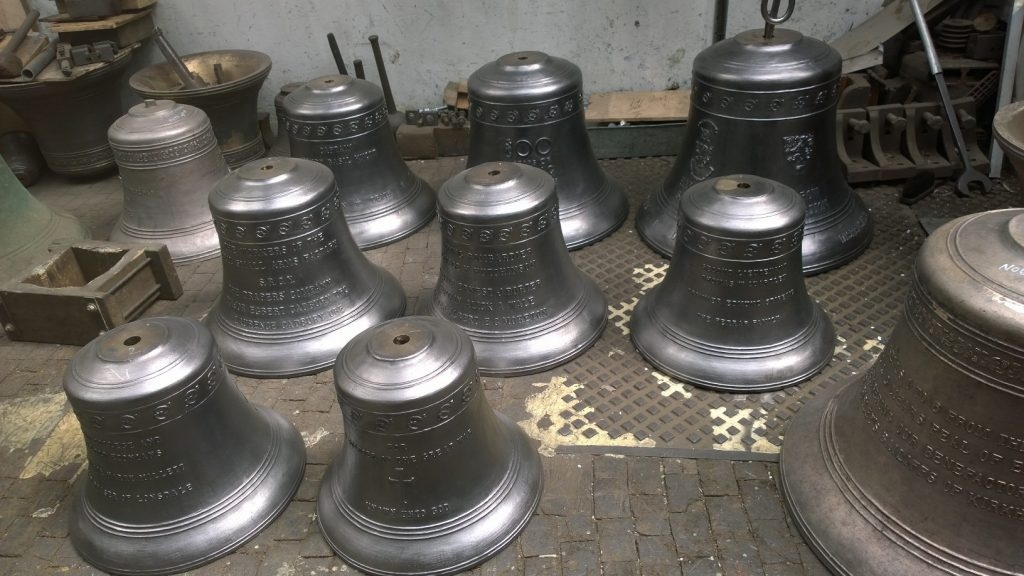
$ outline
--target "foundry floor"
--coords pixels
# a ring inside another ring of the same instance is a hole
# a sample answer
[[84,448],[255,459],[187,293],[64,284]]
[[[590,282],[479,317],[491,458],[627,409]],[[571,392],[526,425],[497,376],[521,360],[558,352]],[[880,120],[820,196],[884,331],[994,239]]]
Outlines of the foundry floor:
[[[913,257],[925,234],[918,221],[1023,204],[1015,178],[1008,177],[988,196],[960,200],[946,187],[913,208],[898,204],[896,185],[858,188],[876,219],[876,237],[870,250],[845,268],[808,279],[809,290],[833,318],[840,336],[831,365],[812,381],[782,392],[752,395],[723,395],[700,390],[652,371],[629,343],[627,321],[636,298],[662,279],[667,262],[641,243],[631,220],[641,199],[670,169],[672,158],[603,161],[604,169],[626,186],[633,210],[624,227],[603,242],[573,253],[578,266],[597,280],[609,301],[609,324],[602,339],[586,355],[563,367],[530,377],[482,379],[491,405],[517,421],[534,440],[543,457],[546,483],[540,507],[523,534],[506,550],[470,574],[819,575],[828,574],[801,539],[787,515],[776,484],[778,453],[787,423],[809,395],[853,379],[875,360],[898,316]],[[97,574],[77,555],[68,538],[67,524],[73,485],[82,480],[85,461],[80,432],[61,391],[61,376],[77,347],[15,342],[0,337],[0,574]],[[287,415],[306,440],[308,460],[304,481],[283,515],[238,551],[189,574],[317,575],[351,571],[322,541],[315,518],[315,496],[322,474],[343,444],[342,420],[328,370],[318,375],[284,380],[235,379],[249,399]],[[46,204],[76,214],[100,238],[105,238],[120,212],[121,190],[116,175],[84,182],[49,176],[30,190]],[[412,313],[422,293],[436,282],[440,259],[440,233],[436,222],[402,242],[366,253],[402,280]],[[186,293],[177,301],[158,301],[145,315],[203,316],[221,291],[220,259],[177,268]],[[412,169],[436,187],[464,166],[463,157],[411,163]]]

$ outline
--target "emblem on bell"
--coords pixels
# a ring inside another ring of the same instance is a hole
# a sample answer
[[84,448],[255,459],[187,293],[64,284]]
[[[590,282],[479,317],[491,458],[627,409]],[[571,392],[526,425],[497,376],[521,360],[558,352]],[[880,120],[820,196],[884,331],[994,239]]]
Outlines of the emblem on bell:
[[210,191],[229,171],[213,133],[208,117],[201,109],[167,100],[148,100],[134,107],[111,125],[107,135],[118,166],[124,193],[123,213],[111,234],[112,241],[148,243],[157,242],[165,244],[176,264],[213,258],[219,254],[219,243],[207,202]]
[[774,23],[768,38],[763,30],[749,30],[704,49],[694,60],[690,112],[682,149],[667,178],[646,200],[637,214],[637,232],[657,253],[670,258],[676,241],[679,199],[692,185],[712,177],[740,173],[769,178],[793,188],[804,198],[807,210],[802,249],[804,274],[823,272],[848,263],[867,248],[873,232],[872,218],[860,198],[853,192],[843,176],[836,146],[836,108],[842,60],[840,54],[823,42],[786,29],[774,29]]
[[297,158],[270,158],[253,161],[223,179],[210,195],[209,202],[221,244],[223,268],[223,292],[206,321],[215,336],[230,371],[253,377],[286,377],[317,372],[330,366],[343,345],[356,334],[384,320],[403,315],[407,299],[396,279],[383,269],[370,263],[351,239],[342,211],[342,201],[331,170],[321,164]]
[[836,574],[878,575],[1024,574],[1024,552],[1019,538],[1024,512],[1024,438],[1019,429],[1024,400],[1024,209],[1008,209],[965,216],[944,225],[928,238],[919,252],[904,311],[880,356],[864,375],[847,385],[826,391],[804,406],[788,426],[782,451],[780,485],[797,527],[824,564]]
[[341,352],[335,366],[335,384],[344,419],[346,442],[339,457],[327,469],[318,496],[317,517],[326,542],[349,564],[365,572],[384,575],[407,574],[430,575],[459,573],[497,554],[524,529],[539,502],[543,478],[540,459],[522,429],[487,404],[474,363],[473,343],[455,325],[438,318],[414,316],[388,321],[357,335]]
[[231,552],[256,535],[284,509],[302,481],[306,453],[301,436],[283,416],[248,402],[225,372],[210,332],[198,322],[182,318],[158,317],[131,322],[101,335],[77,352],[64,376],[64,389],[82,429],[89,461],[88,472],[73,500],[70,524],[71,541],[82,558],[97,568],[116,574],[172,574],[195,568]]
[[743,392],[773,390],[798,383],[824,368],[834,353],[835,331],[825,312],[808,296],[801,270],[800,252],[805,211],[800,195],[787,186],[756,176],[736,175],[710,179],[695,185],[681,197],[679,230],[672,261],[664,281],[639,300],[631,318],[630,335],[643,357],[668,374],[710,389],[729,392]]
[[580,69],[571,62],[535,50],[507,54],[475,71],[468,80],[471,128],[468,167],[499,161],[524,163],[544,169],[557,180],[560,225],[566,246],[573,249],[594,243],[611,234],[622,224],[628,213],[628,205],[622,188],[606,176],[596,160],[585,127],[583,107],[582,76]]
[[414,175],[402,159],[389,123],[384,97],[380,88],[367,81],[341,75],[315,78],[285,97],[283,105],[291,155],[321,162],[333,171],[341,192],[343,211],[353,238],[362,250],[389,244],[408,236],[428,224],[435,215],[435,193],[423,180]]
[[482,164],[459,173],[444,184],[438,195],[438,208],[442,234],[442,259],[438,283],[422,311],[450,320],[467,332],[474,345],[481,374],[507,376],[533,373],[560,365],[585,352],[600,336],[606,324],[606,300],[595,283],[575,267],[564,244],[559,227],[559,212],[553,177],[542,170],[525,164],[499,162]]

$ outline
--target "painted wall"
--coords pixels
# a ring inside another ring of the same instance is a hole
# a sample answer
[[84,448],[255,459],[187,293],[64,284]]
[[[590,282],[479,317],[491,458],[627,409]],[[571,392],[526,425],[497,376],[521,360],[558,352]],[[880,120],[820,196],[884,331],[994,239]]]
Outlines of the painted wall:
[[[375,33],[381,38],[388,73],[399,109],[441,106],[443,86],[450,80],[464,78],[481,65],[511,51],[532,49],[545,51],[574,61],[583,71],[585,92],[624,90],[655,90],[688,85],[693,57],[711,42],[714,0],[475,0],[471,1],[321,0],[160,0],[155,19],[181,54],[217,49],[242,48],[264,51],[274,60],[273,69],[261,93],[260,109],[272,111],[272,98],[282,84],[336,72],[324,35],[334,31],[350,72],[352,59],[361,58],[367,67],[369,80],[377,80],[367,36]],[[861,22],[881,7],[883,0],[799,0],[789,26],[829,41]],[[728,35],[762,24],[758,0],[731,0]],[[131,71],[163,58],[149,41],[137,53]],[[52,0],[29,1],[45,15],[56,11]]]

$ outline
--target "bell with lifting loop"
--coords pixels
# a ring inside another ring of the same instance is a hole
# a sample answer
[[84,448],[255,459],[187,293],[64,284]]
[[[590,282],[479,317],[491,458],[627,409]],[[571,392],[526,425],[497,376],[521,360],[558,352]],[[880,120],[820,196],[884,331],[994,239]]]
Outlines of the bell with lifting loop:
[[1019,541],[1024,515],[1024,439],[1019,429],[1024,405],[1024,267],[1024,209],[1009,209],[964,216],[944,225],[927,238],[917,257],[904,311],[880,356],[861,378],[821,394],[804,406],[789,425],[781,453],[780,487],[798,528],[823,563],[835,574],[873,576],[894,574],[935,575],[1000,575],[1024,573],[1024,549]]
[[628,204],[622,188],[606,176],[593,153],[584,122],[582,76],[580,69],[571,62],[535,50],[507,54],[475,71],[467,82],[472,127],[467,167],[498,161],[525,163],[544,169],[556,179],[561,228],[566,246],[571,250],[594,243],[611,234],[622,224],[628,213]]
[[346,442],[339,457],[328,467],[319,491],[317,517],[326,541],[347,563],[365,572],[384,575],[426,575],[458,573],[497,554],[524,529],[540,500],[543,478],[540,458],[519,426],[489,406],[476,371],[472,341],[454,325],[438,318],[413,316],[385,322],[356,336],[340,353],[334,369],[336,389],[344,420]]
[[586,351],[600,336],[606,324],[606,300],[594,282],[574,266],[560,232],[554,179],[543,170],[524,164],[498,162],[482,164],[458,174],[445,183],[439,194],[438,206],[442,235],[442,259],[438,282],[423,311],[447,319],[465,330],[474,344],[481,374],[507,377],[542,371],[567,362]]
[[229,171],[205,113],[201,109],[167,100],[146,100],[113,123],[108,131],[108,136],[119,170],[124,191],[123,213],[111,234],[112,241],[147,243],[159,242],[166,245],[174,262],[182,263],[212,258],[219,254],[219,244],[207,200],[210,192]]
[[99,336],[77,352],[64,375],[64,390],[81,426],[88,454],[88,475],[73,498],[70,525],[71,541],[82,558],[97,568],[116,574],[172,574],[195,568],[227,554],[252,538],[285,508],[303,478],[305,451],[301,436],[281,414],[249,403],[224,369],[210,332],[198,322],[184,318],[153,317],[126,324]]
[[663,282],[638,301],[629,328],[634,344],[647,360],[668,374],[703,387],[726,392],[746,392],[774,390],[800,382],[822,369],[833,356],[835,333],[829,318],[807,293],[801,269],[800,253],[805,207],[799,195],[789,187],[766,179],[745,174],[712,179],[693,186],[681,199],[679,229],[673,259]]
[[383,94],[380,88],[370,82],[342,75],[318,77],[284,97],[283,106],[291,156],[322,162],[333,171],[341,192],[343,211],[353,237],[361,249],[381,247],[409,236],[432,221],[435,213],[435,194],[426,182],[414,175],[402,159],[390,124]]
[[770,19],[766,30],[749,30],[704,49],[694,60],[690,110],[682,149],[666,180],[651,193],[638,212],[636,227],[641,237],[659,254],[671,258],[676,240],[679,199],[692,185],[713,177],[741,173],[772,179],[796,190],[805,200],[807,211],[802,250],[802,267],[806,275],[822,272],[847,264],[867,248],[873,232],[872,218],[860,198],[851,189],[843,175],[836,148],[835,119],[842,60],[838,52],[825,43],[791,30],[773,28],[788,16]]
[[384,320],[403,315],[407,301],[398,281],[382,268],[374,265],[356,247],[345,223],[341,198],[331,170],[317,162],[295,158],[270,158],[253,161],[223,179],[208,198],[221,244],[223,268],[223,292],[206,321],[223,353],[228,369],[235,373],[260,378],[279,378],[314,373],[330,367],[341,347],[356,334]]

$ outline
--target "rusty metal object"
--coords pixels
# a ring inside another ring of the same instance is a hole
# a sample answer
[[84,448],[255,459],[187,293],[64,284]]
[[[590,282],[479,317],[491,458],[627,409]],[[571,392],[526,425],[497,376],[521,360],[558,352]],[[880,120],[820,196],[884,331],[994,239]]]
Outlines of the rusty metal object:
[[30,132],[24,131],[14,131],[0,135],[0,154],[4,159],[10,169],[22,184],[27,187],[35,183],[40,177],[44,161],[34,138]]
[[1018,537],[1023,516],[1021,472],[1024,462],[1019,422],[1024,403],[1024,268],[1024,209],[1011,209],[969,215],[947,223],[930,235],[918,254],[904,313],[876,362],[859,379],[815,397],[789,423],[781,455],[781,488],[796,524],[810,547],[834,574],[866,576],[901,574],[928,576],[969,574],[989,576],[1024,573],[1024,557]]
[[32,27],[38,19],[40,14],[37,10],[33,9],[26,14],[25,18],[21,24],[16,30],[0,52],[0,78],[14,78],[20,76],[24,65],[21,59],[17,56],[16,52],[18,48],[24,40]]
[[876,180],[879,175],[879,167],[864,157],[865,141],[865,136],[870,133],[867,110],[862,109],[841,109],[836,112],[837,155],[846,169],[846,181],[852,183],[864,182]]
[[130,87],[143,99],[169,100],[194,106],[203,110],[209,117],[225,159],[230,167],[236,168],[255,158],[262,157],[266,149],[258,127],[257,102],[260,89],[271,68],[271,59],[263,53],[246,50],[222,50],[190,54],[181,58],[188,72],[204,79],[216,79],[218,66],[222,70],[220,83],[197,88],[189,88],[183,85],[173,66],[165,62],[152,65],[133,74],[129,80]]
[[905,179],[917,173],[918,169],[902,152],[907,122],[903,105],[897,104],[873,106],[867,108],[868,120],[870,124],[870,133],[867,157],[879,167],[878,179],[883,180]]
[[509,376],[539,372],[564,363],[585,352],[599,337],[606,324],[606,301],[595,283],[576,268],[565,247],[558,224],[558,209],[554,179],[541,169],[515,163],[485,163],[461,172],[446,182],[439,193],[438,206],[442,232],[442,261],[437,285],[423,312],[450,320],[466,331],[474,345],[481,374]]
[[[978,139],[976,103],[973,97],[965,97],[952,100],[952,106],[955,114],[956,120],[959,125],[963,135],[963,141],[966,153],[966,158],[970,163],[972,167],[982,172],[988,172],[990,165],[989,160],[979,144]],[[956,157],[955,150],[947,150],[947,157],[952,161],[957,160],[958,165],[962,160]]]
[[[804,274],[822,273],[851,261],[867,248],[873,233],[872,217],[861,200],[851,189],[843,176],[836,145],[836,107],[841,69],[841,56],[825,43],[791,30],[778,28],[768,40],[761,30],[750,30],[706,48],[695,58],[688,127],[679,157],[665,181],[649,195],[637,214],[637,232],[655,251],[666,256],[672,255],[677,230],[679,197],[694,184],[716,176],[741,173],[772,179],[798,191],[808,205],[802,251]],[[749,154],[736,147],[737,142],[757,142],[757,154]]]
[[426,182],[414,175],[399,154],[381,91],[375,84],[348,76],[332,75],[313,79],[286,97],[283,102],[291,155],[324,163],[332,170],[340,188],[344,215],[352,235],[361,249],[380,247],[408,236],[428,224],[435,215],[435,194]]
[[64,390],[84,434],[89,466],[72,499],[69,526],[71,542],[85,561],[102,570],[118,574],[157,575],[184,572],[223,557],[252,538],[282,512],[302,481],[305,461],[304,441],[294,427],[280,414],[248,402],[225,371],[211,334],[196,320],[155,316],[120,326],[95,339],[76,353],[64,375]]
[[937,177],[947,177],[953,174],[954,166],[939,150],[940,142],[947,138],[948,126],[943,120],[940,114],[940,106],[936,103],[915,103],[905,105],[904,108],[908,126],[906,133],[906,154],[919,170],[927,170],[931,172]]
[[475,71],[468,80],[470,107],[470,151],[466,166],[498,161],[529,164],[543,169],[556,177],[560,223],[566,245],[572,250],[594,243],[614,232],[627,217],[628,207],[622,187],[607,177],[596,161],[585,126],[583,107],[582,75],[580,69],[570,61],[535,51],[509,53]]
[[127,242],[165,243],[176,264],[209,259],[219,255],[219,242],[208,205],[208,196],[217,184],[229,171],[219,148],[208,118],[203,111],[195,107],[166,100],[148,100],[135,106],[111,125],[108,135],[118,166],[124,193],[123,212],[111,234],[111,240]]
[[385,322],[358,335],[340,353],[334,370],[336,391],[342,408],[346,441],[340,456],[327,468],[318,497],[317,516],[323,535],[332,548],[351,566],[370,574],[453,574],[472,567],[499,553],[524,529],[540,500],[543,478],[540,459],[524,432],[511,420],[488,406],[474,362],[474,343],[454,325],[436,318],[408,317]]
[[640,353],[658,369],[672,376],[714,390],[738,393],[773,390],[796,384],[821,370],[833,356],[836,334],[828,317],[806,292],[800,257],[805,209],[800,196],[787,186],[766,179],[745,175],[723,176],[694,185],[681,199],[680,229],[673,259],[664,281],[640,299],[632,315],[629,334]]
[[34,266],[0,288],[0,321],[10,339],[76,345],[81,346],[108,330],[136,319],[157,299],[177,299],[182,293],[181,285],[166,247],[160,244],[129,245],[115,242],[79,241],[57,245],[52,254],[35,262]]
[[217,341],[230,371],[257,378],[280,378],[318,372],[331,366],[339,349],[357,333],[383,321],[404,314],[406,298],[398,282],[382,268],[371,264],[352,240],[342,213],[342,201],[331,170],[321,164],[298,158],[271,158],[252,161],[223,179],[210,195],[210,205],[220,238],[223,267],[223,292],[206,320]]

